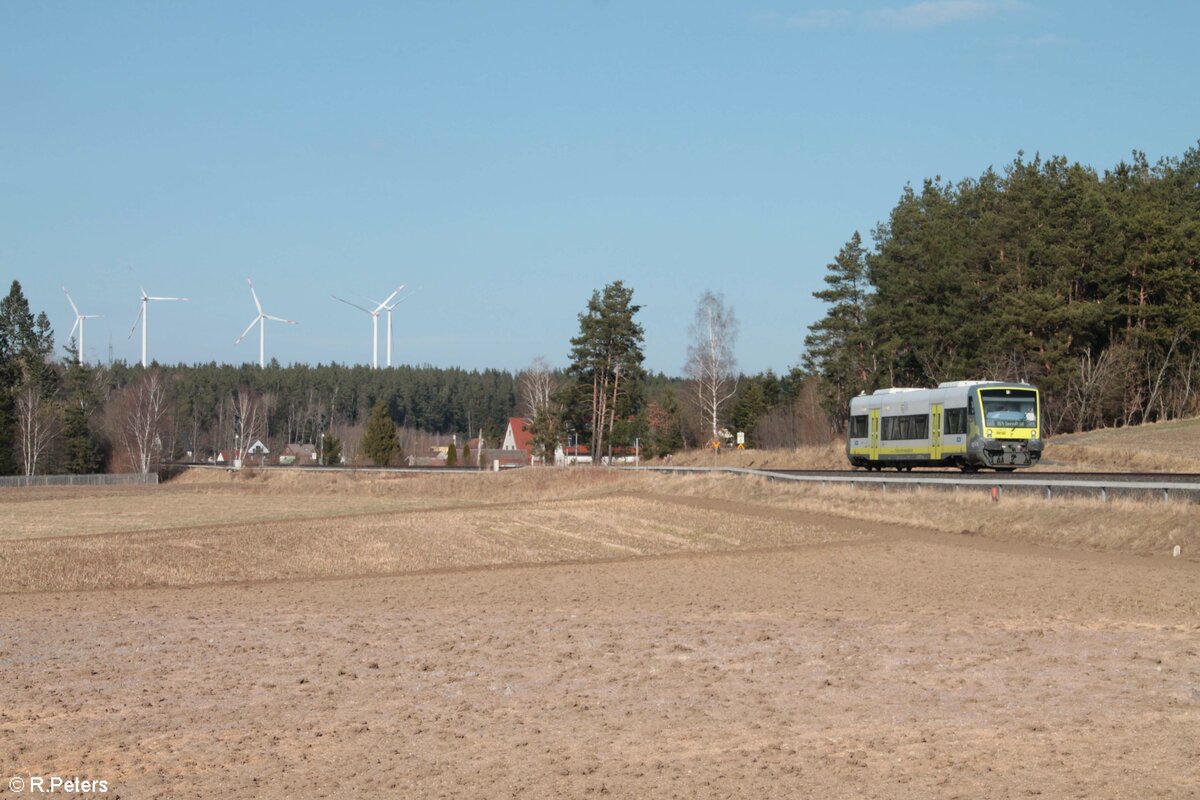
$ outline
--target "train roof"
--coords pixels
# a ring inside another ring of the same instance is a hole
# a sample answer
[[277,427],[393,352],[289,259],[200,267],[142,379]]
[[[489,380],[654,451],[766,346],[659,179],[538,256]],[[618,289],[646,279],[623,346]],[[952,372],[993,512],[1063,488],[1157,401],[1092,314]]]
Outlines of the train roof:
[[[969,388],[979,386],[1002,386],[1035,389],[1032,385],[1018,381],[1009,382],[1005,381],[964,380],[939,383],[936,389],[917,387],[892,387],[875,390],[871,396],[885,396],[913,392],[925,392],[943,389]],[[863,393],[859,397],[867,396]]]

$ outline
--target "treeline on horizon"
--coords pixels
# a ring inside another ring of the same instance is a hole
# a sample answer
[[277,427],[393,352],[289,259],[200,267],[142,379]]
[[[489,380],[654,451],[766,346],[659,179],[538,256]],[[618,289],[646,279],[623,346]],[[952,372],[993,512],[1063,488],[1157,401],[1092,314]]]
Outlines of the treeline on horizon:
[[850,396],[888,386],[933,386],[942,381],[966,379],[1020,380],[1043,389],[1045,426],[1054,433],[1178,418],[1197,414],[1200,377],[1200,149],[1192,147],[1181,156],[1150,164],[1142,152],[1102,173],[1061,157],[1024,159],[1022,154],[999,172],[989,168],[980,177],[951,184],[936,178],[906,189],[887,220],[874,229],[871,249],[856,232],[828,267],[825,290],[814,294],[829,304],[826,316],[810,327],[804,365],[822,379],[825,407],[842,423]]
[[[211,363],[194,365],[78,364],[72,340],[55,352],[54,336],[45,313],[33,314],[18,281],[13,281],[9,294],[0,301],[0,376],[6,389],[0,396],[0,474],[63,474],[156,469],[166,461],[205,460],[261,438],[276,455],[286,443],[317,444],[325,433],[350,463],[366,463],[358,450],[371,410],[381,401],[398,429],[399,454],[427,455],[429,445],[457,436],[459,445],[481,433],[489,446],[498,446],[511,416],[537,416],[536,401],[520,389],[537,370],[465,369],[414,365],[376,370],[362,365],[235,365]],[[812,379],[796,368],[781,376],[769,372],[743,378],[727,410],[730,427],[747,431],[752,445],[789,446],[827,440],[830,433]],[[610,442],[620,449],[639,443],[646,456],[661,455],[706,442],[702,421],[688,402],[685,379],[639,371],[621,390],[622,403],[631,400]],[[591,439],[586,421],[565,419],[556,439],[586,445]],[[572,387],[569,370],[550,370],[546,377],[557,391]],[[547,453],[556,442],[546,441]]]
[[[1196,415],[1200,402],[1200,148],[1150,165],[1140,152],[1103,174],[1062,157],[1017,159],[1003,169],[953,184],[930,179],[918,190],[906,187],[888,219],[875,228],[871,248],[855,233],[827,269],[825,289],[814,294],[829,305],[826,316],[811,326],[800,367],[728,378],[735,387],[719,409],[721,436],[744,430],[750,447],[787,447],[825,442],[842,431],[850,396],[885,386],[928,386],[959,379],[1021,380],[1043,389],[1045,425],[1051,433]],[[567,441],[627,449],[636,442],[650,457],[712,443],[714,423],[696,406],[696,385],[684,378],[642,372],[642,337],[632,288],[616,282],[595,293],[580,317],[581,335],[571,340],[571,367],[554,371],[539,357],[523,372],[418,366],[278,365],[77,365],[72,341],[57,351],[46,314],[33,314],[16,280],[0,306],[0,474],[71,473],[152,468],[164,461],[191,457],[198,461],[261,436],[272,449],[332,436],[352,462],[371,409],[381,402],[400,431],[400,451],[422,455],[436,436],[476,437],[497,445],[510,416],[528,416],[546,453]],[[596,403],[607,395],[611,369],[611,409]]]

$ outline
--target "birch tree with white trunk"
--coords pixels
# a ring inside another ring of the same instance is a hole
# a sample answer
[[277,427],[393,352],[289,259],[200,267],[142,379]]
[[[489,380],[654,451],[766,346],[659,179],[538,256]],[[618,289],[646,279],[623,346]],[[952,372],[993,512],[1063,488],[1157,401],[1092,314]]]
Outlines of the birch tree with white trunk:
[[688,348],[688,359],[684,372],[692,383],[694,399],[703,417],[705,426],[711,428],[712,441],[718,441],[722,408],[736,393],[738,382],[734,352],[738,330],[738,324],[732,308],[726,306],[723,296],[707,290],[698,300],[694,319],[690,329],[691,342]]
[[15,398],[18,437],[17,448],[24,474],[28,477],[37,474],[40,462],[61,430],[61,416],[59,406],[47,396],[37,380],[28,379],[18,388]]
[[127,388],[123,398],[119,431],[124,446],[133,465],[143,474],[148,474],[152,466],[157,466],[162,448],[161,435],[168,408],[167,381],[159,371],[153,370],[145,373],[138,382]]
[[560,386],[547,360],[543,357],[537,357],[518,377],[518,388],[522,411],[529,420],[536,423],[555,410],[554,396]]

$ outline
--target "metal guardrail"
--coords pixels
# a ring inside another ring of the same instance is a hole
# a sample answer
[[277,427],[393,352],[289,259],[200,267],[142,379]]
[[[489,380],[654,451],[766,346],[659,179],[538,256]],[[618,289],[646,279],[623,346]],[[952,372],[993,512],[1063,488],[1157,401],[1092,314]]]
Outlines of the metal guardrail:
[[[226,472],[243,471],[249,473],[275,471],[283,473],[305,474],[318,472],[372,474],[384,473],[435,474],[486,474],[494,471],[490,468],[483,468],[467,466],[440,467],[376,467],[372,466],[276,465],[244,464],[239,470],[230,465],[198,464],[172,464],[175,469],[217,470]],[[525,469],[525,465],[519,466],[502,466],[499,471],[508,472],[514,469]]]
[[8,488],[38,486],[105,486],[128,485],[155,485],[159,483],[159,475],[155,472],[145,474],[139,473],[105,474],[45,475],[25,476],[8,476],[0,477],[0,488]]
[[1005,488],[1023,490],[1040,490],[1048,501],[1057,493],[1075,493],[1096,492],[1105,503],[1113,492],[1135,492],[1155,494],[1167,503],[1174,493],[1195,502],[1200,502],[1200,482],[1183,482],[1149,481],[1140,479],[1124,481],[1108,475],[1102,480],[1075,480],[1058,478],[1038,480],[1033,473],[1024,473],[1021,478],[1001,477],[982,479],[977,474],[969,480],[950,474],[899,475],[895,476],[871,475],[837,475],[819,474],[811,475],[732,467],[640,467],[644,471],[687,473],[729,473],[762,477],[773,480],[828,484],[834,483],[879,485],[885,494],[890,486],[918,488],[933,487],[960,490],[965,486],[976,489],[983,488],[1000,496]]

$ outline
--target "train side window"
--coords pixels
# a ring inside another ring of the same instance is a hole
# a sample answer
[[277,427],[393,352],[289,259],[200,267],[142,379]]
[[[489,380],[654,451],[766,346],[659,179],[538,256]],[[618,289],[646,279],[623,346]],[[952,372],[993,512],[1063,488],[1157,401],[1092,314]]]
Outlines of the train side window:
[[958,435],[967,433],[967,408],[949,408],[944,410],[943,418],[944,420],[944,435]]
[[901,440],[928,439],[929,415],[912,415],[881,418],[882,425],[881,440]]
[[868,415],[856,415],[851,417],[850,422],[850,430],[849,432],[850,438],[866,438],[868,435]]

